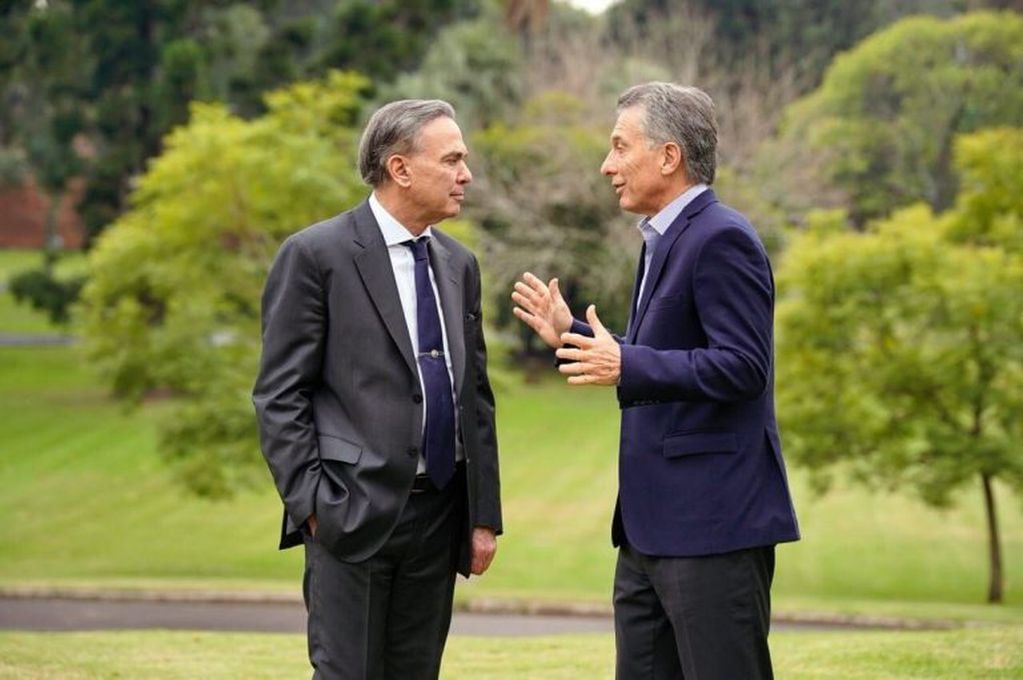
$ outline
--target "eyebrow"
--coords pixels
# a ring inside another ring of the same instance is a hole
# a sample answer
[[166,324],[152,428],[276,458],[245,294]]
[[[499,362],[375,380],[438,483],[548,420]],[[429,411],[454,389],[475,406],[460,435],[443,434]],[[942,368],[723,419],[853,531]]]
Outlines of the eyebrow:
[[468,151],[451,151],[442,156],[443,160],[452,159],[465,159],[468,155]]

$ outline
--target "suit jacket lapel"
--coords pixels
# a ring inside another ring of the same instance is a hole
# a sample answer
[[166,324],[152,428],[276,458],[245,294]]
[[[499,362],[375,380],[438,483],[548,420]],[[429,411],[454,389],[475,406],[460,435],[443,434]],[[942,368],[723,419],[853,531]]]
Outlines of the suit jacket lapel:
[[632,329],[637,319],[637,314],[638,302],[637,298],[644,273],[646,246],[645,241],[641,247],[635,278],[634,285],[630,299],[629,313],[625,331],[626,338],[632,338]]
[[437,238],[431,238],[429,244],[431,262],[440,299],[453,373],[455,394],[460,396],[464,374],[466,350],[465,346],[463,317],[464,303],[464,293],[463,270],[453,264],[451,251]]
[[659,278],[665,265],[669,252],[674,244],[685,230],[689,227],[691,220],[709,204],[716,201],[716,197],[711,189],[707,189],[690,202],[658,241],[657,245],[651,260],[650,269],[647,274],[642,297],[639,302],[633,321],[629,327],[628,342],[634,342],[640,325],[644,316]]
[[355,255],[354,261],[370,298],[411,371],[419,373],[395,281],[392,267],[386,244],[367,201],[363,201],[354,211],[356,232],[355,244],[363,249]]

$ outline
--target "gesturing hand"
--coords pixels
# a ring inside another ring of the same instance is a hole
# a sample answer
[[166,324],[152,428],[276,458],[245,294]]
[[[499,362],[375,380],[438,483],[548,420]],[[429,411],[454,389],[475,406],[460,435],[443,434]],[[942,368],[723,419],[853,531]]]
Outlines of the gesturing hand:
[[533,274],[526,271],[520,281],[516,282],[511,297],[517,306],[513,310],[514,315],[531,327],[546,344],[553,348],[561,347],[561,335],[571,329],[572,319],[571,313],[560,292],[557,278],[552,278],[547,285]]
[[594,332],[594,338],[572,333],[562,333],[561,343],[575,347],[562,347],[556,351],[556,357],[572,363],[562,363],[559,367],[560,372],[569,376],[568,384],[617,385],[621,374],[621,349],[618,343],[602,324],[597,315],[594,305],[589,305],[586,314],[587,320]]

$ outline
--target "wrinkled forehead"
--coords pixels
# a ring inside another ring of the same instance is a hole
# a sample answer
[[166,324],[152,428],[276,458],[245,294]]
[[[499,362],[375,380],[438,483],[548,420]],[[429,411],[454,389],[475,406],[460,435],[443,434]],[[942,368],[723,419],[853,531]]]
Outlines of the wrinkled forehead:
[[646,139],[644,124],[645,118],[645,111],[640,105],[635,105],[623,109],[620,111],[611,133],[611,137],[612,141],[618,140],[625,141],[633,141]]

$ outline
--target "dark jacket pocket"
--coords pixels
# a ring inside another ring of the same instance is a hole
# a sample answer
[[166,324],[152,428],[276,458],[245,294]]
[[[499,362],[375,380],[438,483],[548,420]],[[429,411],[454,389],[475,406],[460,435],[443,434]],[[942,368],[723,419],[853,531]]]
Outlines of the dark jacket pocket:
[[733,432],[721,431],[723,432],[695,432],[671,434],[665,437],[663,447],[663,453],[665,457],[676,457],[701,454],[722,454],[735,453],[737,449],[737,438]]
[[357,463],[362,453],[362,447],[356,444],[335,436],[325,435],[319,435],[318,438],[320,459],[338,461],[351,464]]

